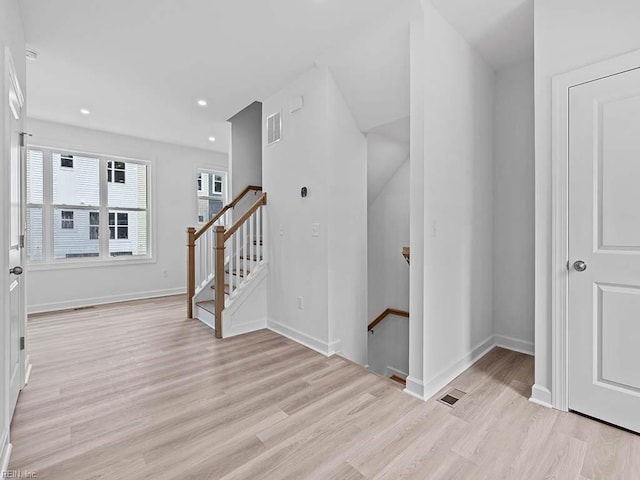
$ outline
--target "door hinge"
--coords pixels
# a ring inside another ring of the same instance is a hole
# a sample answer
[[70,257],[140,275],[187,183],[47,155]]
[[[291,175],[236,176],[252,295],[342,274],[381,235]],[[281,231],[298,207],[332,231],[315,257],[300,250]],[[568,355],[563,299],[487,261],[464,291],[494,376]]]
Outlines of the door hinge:
[[21,337],[20,338],[20,350],[24,350],[25,348],[25,337],[23,336]]
[[25,137],[27,136],[31,137],[33,135],[27,132],[20,132],[20,145],[21,147],[25,147],[26,145]]
[[25,236],[23,233],[21,236],[20,234],[19,242],[20,248],[25,248]]

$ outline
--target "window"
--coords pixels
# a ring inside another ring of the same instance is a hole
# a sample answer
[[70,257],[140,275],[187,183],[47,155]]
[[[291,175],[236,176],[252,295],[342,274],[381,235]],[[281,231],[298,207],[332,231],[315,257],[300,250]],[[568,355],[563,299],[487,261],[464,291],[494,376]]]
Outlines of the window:
[[109,212],[109,219],[110,239],[128,239],[129,234],[128,219],[128,213],[123,213]]
[[73,156],[71,155],[61,155],[60,160],[60,166],[66,168],[73,168]]
[[205,170],[198,170],[196,178],[197,180],[197,213],[198,223],[202,223],[206,222],[218,213],[224,206],[226,199],[226,174],[224,173]]
[[89,240],[99,240],[99,212],[89,212]]
[[27,256],[30,262],[49,263],[90,257],[94,260],[107,261],[123,256],[149,258],[150,248],[149,228],[148,183],[149,168],[147,162],[132,160],[123,160],[94,155],[62,152],[44,148],[32,148],[27,151]]
[[111,183],[117,183],[124,184],[125,182],[126,168],[124,162],[108,161],[107,164],[107,181]]
[[61,228],[64,229],[74,229],[74,212],[72,211],[61,211]]

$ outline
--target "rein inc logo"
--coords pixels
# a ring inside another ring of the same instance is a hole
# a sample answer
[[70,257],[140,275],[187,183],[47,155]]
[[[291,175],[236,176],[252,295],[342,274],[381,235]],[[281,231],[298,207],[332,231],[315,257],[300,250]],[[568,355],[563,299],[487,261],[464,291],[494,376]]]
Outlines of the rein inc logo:
[[2,473],[0,478],[7,479],[31,479],[38,478],[37,472],[30,471],[12,470],[2,472]]

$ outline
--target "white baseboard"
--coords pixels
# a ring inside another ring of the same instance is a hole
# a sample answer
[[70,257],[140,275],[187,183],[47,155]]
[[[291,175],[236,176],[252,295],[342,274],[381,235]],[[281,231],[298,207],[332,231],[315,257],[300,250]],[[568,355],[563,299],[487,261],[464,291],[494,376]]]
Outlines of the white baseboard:
[[9,443],[9,433],[8,429],[2,434],[2,438],[0,441],[0,478],[10,478],[5,474],[7,474],[12,447],[11,443]]
[[389,366],[388,365],[385,369],[385,376],[389,377],[394,375],[401,378],[406,380],[409,375],[409,374],[393,367]]
[[495,335],[495,345],[502,348],[529,355],[534,356],[535,352],[534,348],[534,344],[535,343],[507,336],[499,335]]
[[418,379],[409,376],[405,378],[406,384],[404,392],[418,399],[423,401],[425,400],[424,391],[424,385],[422,381]]
[[267,328],[267,323],[266,318],[244,323],[237,326],[234,326],[231,328],[229,333],[224,332],[224,338],[228,338],[248,333],[253,332]]
[[495,340],[493,335],[492,335],[477,345],[466,355],[441,372],[425,385],[424,394],[424,400],[428,399],[436,394],[455,378],[466,370],[488,353],[495,347]]
[[44,313],[79,308],[137,300],[185,294],[187,289],[181,287],[178,288],[140,292],[118,295],[114,295],[74,300],[44,304],[33,305],[29,305],[27,309],[29,314]]
[[532,394],[529,400],[533,403],[548,408],[553,408],[552,403],[552,398],[551,391],[544,387],[540,386],[536,384],[532,388]]
[[[314,337],[306,334],[296,329],[287,326],[270,319],[267,322],[267,328],[281,335],[305,346],[325,356],[332,356],[335,352],[328,343]],[[335,341],[331,346],[335,346]]]

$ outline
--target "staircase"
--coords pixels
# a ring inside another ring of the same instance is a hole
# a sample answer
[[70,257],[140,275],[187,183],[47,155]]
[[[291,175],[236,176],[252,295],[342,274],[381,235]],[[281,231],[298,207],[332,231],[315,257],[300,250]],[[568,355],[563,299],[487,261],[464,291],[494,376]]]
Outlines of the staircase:
[[[223,338],[256,329],[260,299],[264,296],[266,304],[266,273],[265,222],[263,210],[267,203],[267,194],[258,186],[248,186],[230,203],[198,230],[191,226],[187,231],[188,242],[187,285],[187,318],[196,318],[215,330],[216,338]],[[234,215],[234,210],[242,200],[252,194],[256,199],[249,208],[236,219]],[[241,319],[243,316],[249,319],[243,323]]]
[[[382,313],[372,320],[368,327],[369,334],[369,369],[377,374],[385,376],[400,386],[405,386],[409,368],[408,321],[405,325],[403,318],[409,319],[409,312],[396,308],[386,308]],[[402,247],[402,255],[409,264],[410,254],[410,247]],[[407,333],[406,340],[406,347],[401,340],[404,336],[405,328]],[[396,317],[393,321],[383,323],[388,317]],[[374,333],[379,329],[378,335]]]

